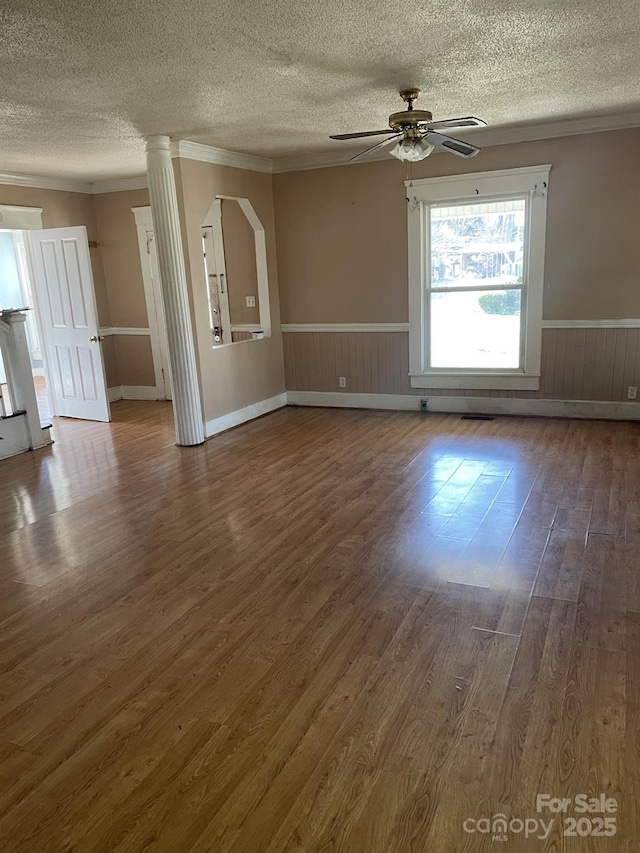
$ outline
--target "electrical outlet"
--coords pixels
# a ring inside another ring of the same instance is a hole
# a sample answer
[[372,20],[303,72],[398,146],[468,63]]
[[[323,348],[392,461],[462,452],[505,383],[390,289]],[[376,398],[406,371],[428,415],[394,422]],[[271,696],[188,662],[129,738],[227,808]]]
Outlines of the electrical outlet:
[[428,398],[424,398],[420,400],[420,411],[423,412],[427,412],[428,410]]
[[629,400],[635,400],[637,397],[637,386],[629,386],[628,389],[628,393],[627,395]]
[[255,296],[246,296],[246,307],[255,307],[256,305],[256,301]]
[[346,388],[347,383],[346,381],[346,377],[340,375],[339,380],[339,387],[342,388]]

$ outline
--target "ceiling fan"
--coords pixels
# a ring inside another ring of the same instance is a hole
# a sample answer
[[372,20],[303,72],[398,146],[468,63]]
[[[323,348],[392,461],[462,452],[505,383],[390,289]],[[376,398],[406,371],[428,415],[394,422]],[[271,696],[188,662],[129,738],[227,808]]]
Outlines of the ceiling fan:
[[436,149],[447,151],[466,158],[475,156],[481,149],[467,142],[438,133],[441,129],[478,127],[486,126],[486,122],[473,116],[439,121],[434,121],[431,112],[424,110],[415,110],[413,105],[421,91],[415,88],[401,91],[400,95],[407,104],[407,109],[389,116],[390,129],[333,135],[331,139],[342,140],[381,135],[385,134],[387,138],[354,156],[350,160],[357,160],[396,141],[395,146],[389,153],[400,160],[414,162],[424,159]]

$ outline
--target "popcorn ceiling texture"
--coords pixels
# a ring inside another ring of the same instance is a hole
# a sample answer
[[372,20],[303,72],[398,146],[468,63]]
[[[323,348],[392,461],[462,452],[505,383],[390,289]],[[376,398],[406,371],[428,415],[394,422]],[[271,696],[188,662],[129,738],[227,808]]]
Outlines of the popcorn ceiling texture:
[[640,12],[637,0],[624,0],[604,6],[595,0],[508,2],[504,0],[423,0],[414,4],[381,0],[240,0],[221,2],[206,0],[74,0],[14,0],[0,9],[0,171],[67,176],[91,181],[140,173],[145,169],[141,136],[160,133],[248,153],[274,157],[335,150],[327,134],[386,127],[388,113],[403,108],[396,90],[413,84],[424,90],[419,105],[439,118],[476,113],[494,126],[580,115],[628,112],[640,107],[640,65],[636,51],[640,36]]

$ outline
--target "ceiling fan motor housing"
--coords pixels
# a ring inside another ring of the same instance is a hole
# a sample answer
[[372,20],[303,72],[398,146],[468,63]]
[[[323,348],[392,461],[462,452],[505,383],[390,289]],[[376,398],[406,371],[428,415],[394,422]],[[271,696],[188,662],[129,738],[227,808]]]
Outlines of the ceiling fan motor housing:
[[389,115],[389,126],[395,130],[401,131],[407,128],[416,127],[421,124],[429,124],[433,119],[432,113],[425,110],[406,110]]

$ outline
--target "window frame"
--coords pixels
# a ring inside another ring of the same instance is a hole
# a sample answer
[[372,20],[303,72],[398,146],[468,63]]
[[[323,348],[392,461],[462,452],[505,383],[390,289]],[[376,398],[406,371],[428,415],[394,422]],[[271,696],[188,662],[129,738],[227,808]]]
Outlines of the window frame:
[[[433,388],[507,390],[539,390],[540,375],[547,190],[551,164],[529,167],[406,181],[408,230],[409,314],[409,372],[411,388]],[[526,286],[521,292],[526,295],[521,308],[521,368],[507,369],[467,368],[433,368],[429,366],[429,352],[430,318],[429,314],[431,262],[429,243],[430,208],[434,205],[465,204],[483,201],[502,201],[511,198],[525,198],[526,220],[523,280]]]

